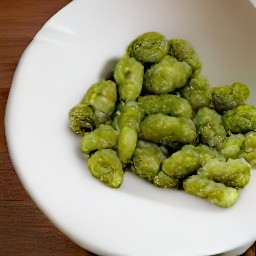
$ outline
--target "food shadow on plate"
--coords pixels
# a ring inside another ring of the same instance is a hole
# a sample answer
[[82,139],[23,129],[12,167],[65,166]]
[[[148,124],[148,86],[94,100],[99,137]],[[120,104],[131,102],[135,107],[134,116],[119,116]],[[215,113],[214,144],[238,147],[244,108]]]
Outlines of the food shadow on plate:
[[110,80],[114,81],[114,79],[113,75],[115,67],[117,63],[120,58],[116,57],[117,58],[112,58],[110,59],[104,64],[102,69],[99,73],[99,80]]
[[198,198],[183,191],[175,188],[159,188],[155,186],[151,183],[139,177],[135,174],[131,172],[126,172],[125,174],[124,181],[122,185],[119,189],[121,192],[126,193],[130,195],[157,203],[163,204],[167,206],[184,208],[196,211],[208,212],[213,212],[220,213],[224,211],[232,210],[232,208],[221,208],[216,206],[212,204],[206,200]]

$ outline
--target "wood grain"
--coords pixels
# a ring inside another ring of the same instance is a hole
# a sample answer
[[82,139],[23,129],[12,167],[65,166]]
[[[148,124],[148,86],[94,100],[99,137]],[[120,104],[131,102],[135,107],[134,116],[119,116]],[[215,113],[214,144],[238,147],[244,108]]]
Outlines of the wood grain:
[[[48,19],[69,2],[68,0],[0,0],[0,255],[7,256],[71,256],[91,256],[95,255],[81,248],[72,242],[55,227],[44,215],[33,202],[22,186],[14,170],[10,160],[6,143],[4,129],[4,113],[13,75],[18,61],[23,51],[43,25]],[[255,256],[255,245],[246,252],[245,256]]]
[[23,188],[14,170],[10,160],[6,143],[4,131],[4,113],[13,75],[18,61],[23,51],[43,25],[48,19],[69,2],[68,0],[0,0],[0,122],[0,215],[0,255],[7,256],[71,256],[92,256],[93,254],[81,248],[72,242],[55,227],[44,215],[37,207]]

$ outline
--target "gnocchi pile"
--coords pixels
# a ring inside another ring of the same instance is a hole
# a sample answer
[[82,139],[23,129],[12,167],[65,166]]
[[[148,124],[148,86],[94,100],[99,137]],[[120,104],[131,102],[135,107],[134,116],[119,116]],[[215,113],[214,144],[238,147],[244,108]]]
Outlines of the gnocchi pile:
[[180,189],[186,192],[207,200],[220,207],[230,207],[239,199],[239,193],[248,183],[250,179],[251,168],[256,167],[256,107],[246,104],[246,100],[250,95],[250,91],[247,85],[240,82],[235,82],[229,85],[210,86],[207,78],[202,75],[202,64],[193,46],[187,41],[183,39],[173,39],[169,40],[159,32],[147,32],[137,37],[129,44],[125,53],[117,62],[111,79],[99,81],[91,86],[87,91],[80,102],[69,111],[70,128],[73,132],[81,135],[81,150],[88,162],[88,168],[92,175],[110,187],[117,188],[123,183],[124,171],[130,171],[160,188],[169,188]]

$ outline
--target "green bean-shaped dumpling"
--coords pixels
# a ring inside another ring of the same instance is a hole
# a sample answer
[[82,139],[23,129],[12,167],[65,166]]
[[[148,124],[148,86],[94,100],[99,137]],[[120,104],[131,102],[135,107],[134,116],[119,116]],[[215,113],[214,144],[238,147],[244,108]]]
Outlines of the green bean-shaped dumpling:
[[155,177],[154,176],[153,182],[155,186],[162,188],[168,188],[177,187],[179,184],[179,179],[177,178],[171,177],[166,174],[166,173],[161,170],[160,171]]
[[251,131],[251,132],[246,133],[245,136],[244,146],[244,150],[241,151],[239,157],[243,158],[250,164],[251,168],[255,168],[256,166],[256,132]]
[[163,160],[166,159],[166,156],[164,152],[161,147],[154,143],[146,141],[140,140],[138,140],[137,145],[136,147],[141,149],[145,149],[151,152],[158,157],[161,163],[162,163]]
[[94,84],[89,88],[84,97],[82,101],[83,103],[87,103],[94,107],[97,110],[101,111],[105,113],[109,113],[113,111],[115,109],[115,105],[117,98],[116,84],[113,81],[109,80],[105,80]]
[[171,92],[186,85],[188,79],[191,75],[191,67],[185,62],[180,62],[175,58],[171,56],[165,56],[160,62],[155,64],[145,72],[144,79],[144,85],[147,90],[153,92],[157,94],[162,94]]
[[195,141],[196,137],[196,130],[193,121],[189,119],[182,117],[176,118],[178,117],[174,117],[168,116],[160,113],[158,114],[153,114],[146,117],[141,123],[141,127],[139,134],[139,138],[149,141],[157,143],[161,143],[162,140],[169,141],[174,141],[184,143],[191,143]]
[[97,110],[95,110],[94,113],[94,120],[95,126],[97,129],[100,125],[105,124],[110,124],[111,122],[110,113],[105,113],[101,111]]
[[111,125],[101,125],[100,127],[91,132],[89,132],[85,133],[81,141],[80,147],[81,147],[82,152],[86,155],[95,150],[97,150],[105,148],[109,148],[113,147],[117,145],[118,133]]
[[123,179],[123,173],[122,164],[115,151],[111,149],[102,149],[98,151],[97,151],[88,158],[88,166],[90,171],[92,175],[107,185],[111,187],[115,188],[119,187],[122,183]]
[[118,86],[118,91],[120,96],[122,100],[136,100],[136,98],[140,95],[142,88],[144,72],[144,68],[142,64],[134,58],[127,55],[124,55],[118,62],[115,68],[114,73],[114,79]]
[[137,133],[136,129],[126,126],[120,130],[120,132],[118,140],[118,155],[122,163],[125,164],[129,163],[135,150],[138,137],[138,133]]
[[245,138],[243,134],[231,134],[223,144],[222,143],[221,153],[224,157],[229,158],[237,158],[241,149],[243,148],[244,144]]
[[133,167],[134,171],[137,175],[150,181],[152,181],[159,171],[161,162],[157,155],[156,155],[152,152],[151,151],[146,149],[136,148],[134,152],[133,159]]
[[165,37],[165,36],[157,32],[148,32],[139,36],[133,41],[132,41],[128,47],[127,51],[129,55],[144,63],[145,62],[152,63],[159,62],[163,57],[167,55],[169,49],[169,45],[168,41]]
[[168,158],[164,160],[162,165],[162,169],[168,176],[176,178],[183,178],[188,175],[196,171],[201,167],[200,156],[198,152],[193,148],[184,148],[174,153]]
[[248,105],[242,105],[230,110],[228,110],[223,116],[223,122],[226,129],[233,133],[245,133],[251,131],[256,131],[256,108],[252,106]]
[[244,145],[244,149],[246,152],[250,152],[254,150],[256,150],[256,132],[251,131],[251,132],[246,133],[245,136]]
[[118,119],[118,125],[120,130],[121,128],[129,126],[127,127],[133,128],[137,131],[139,130],[140,124],[141,121],[144,115],[144,110],[139,107],[138,102],[134,101],[128,101],[125,103],[120,108],[120,116]]
[[206,107],[199,109],[196,115],[193,120],[200,138],[204,144],[208,144],[210,146],[214,146],[218,148],[218,149],[222,147],[221,146],[226,137],[226,131],[222,123],[222,117],[214,110],[213,110]]
[[212,180],[207,178],[200,175],[193,175],[184,180],[183,183],[183,187],[185,191],[186,192],[199,197],[205,199],[209,200],[212,203],[218,206],[226,208],[231,207],[237,200],[239,196],[239,192],[236,188],[228,187],[221,183],[218,183]]
[[138,132],[142,118],[144,113],[142,109],[140,109],[137,102],[133,101],[129,101],[124,104],[124,105],[120,107],[120,115],[117,121],[118,125],[118,129],[120,130],[120,134],[118,140],[118,155],[120,158],[123,164],[127,164],[131,159],[133,154],[136,147],[138,136]]
[[82,105],[82,103],[75,106],[71,109],[69,113],[69,117],[70,127],[73,132],[80,134],[84,134],[85,132],[92,131],[95,127],[94,116],[94,112],[92,108],[88,104],[84,103]]
[[240,158],[244,158],[250,165],[251,168],[255,168],[256,166],[256,149],[253,149],[253,150],[249,152],[241,151],[239,156]]
[[218,159],[212,159],[207,162],[200,171],[200,175],[204,176],[217,182],[220,182],[228,186],[233,187],[239,187],[241,188],[245,186],[249,182],[250,176],[250,167],[247,162],[241,159],[228,159],[227,163]]
[[215,110],[221,113],[225,111],[230,110],[240,105],[244,104],[245,100],[250,96],[250,91],[247,85],[240,83],[236,82],[230,85],[220,86],[219,86],[212,88],[212,99],[213,105]]
[[189,118],[193,117],[192,116],[192,110],[191,106],[187,100],[183,98],[176,95],[168,94],[164,94],[160,95],[151,95],[141,96],[138,98],[139,106],[144,110],[146,114],[151,114],[160,113],[169,115],[177,117],[181,117],[181,116]]
[[216,148],[208,146],[204,144],[202,145],[195,146],[193,145],[186,145],[182,147],[182,150],[184,150],[188,149],[196,151],[199,154],[200,158],[200,163],[202,167],[208,160],[216,158],[220,159],[225,160],[225,158],[219,154],[219,153],[216,149]]
[[195,110],[205,107],[208,107],[210,104],[212,96],[210,87],[208,82],[207,79],[198,72],[195,72],[192,76],[190,80],[188,85],[183,88],[182,87],[181,93],[184,98],[188,100],[192,108]]
[[133,164],[132,168],[137,175],[150,181],[152,181],[154,178],[159,172],[161,163],[166,157],[163,152],[161,148],[156,144],[141,140],[138,140],[136,148],[133,155]]
[[193,71],[201,71],[202,67],[202,65],[200,60],[192,45],[187,41],[183,39],[173,39],[169,41],[170,45],[170,55],[174,56],[176,58],[180,61],[184,61],[186,62],[192,67]]

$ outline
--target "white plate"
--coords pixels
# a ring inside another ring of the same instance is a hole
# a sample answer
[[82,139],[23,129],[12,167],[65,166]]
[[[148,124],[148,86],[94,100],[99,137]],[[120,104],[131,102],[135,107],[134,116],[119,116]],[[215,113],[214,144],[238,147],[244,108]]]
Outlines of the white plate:
[[92,177],[87,170],[87,165],[79,150],[80,137],[75,135],[70,131],[68,123],[68,112],[80,99],[91,84],[101,79],[110,61],[123,55],[128,43],[138,35],[147,31],[160,31],[169,38],[180,37],[187,39],[194,45],[204,65],[203,71],[212,84],[226,84],[238,81],[247,83],[253,91],[254,96],[249,99],[251,103],[255,102],[256,64],[256,11],[248,1],[230,0],[222,1],[186,0],[160,0],[156,1],[140,0],[123,1],[117,0],[99,1],[76,0],[55,15],[36,36],[21,58],[14,78],[8,102],[5,122],[8,145],[14,166],[24,186],[35,201],[53,223],[69,237],[81,246],[98,254],[111,255],[162,255],[188,256],[217,254],[252,243],[256,238],[256,176],[254,171],[250,183],[242,192],[239,201],[231,209],[222,209],[180,191],[159,189],[129,173],[125,174],[124,184],[117,190],[108,188]]

